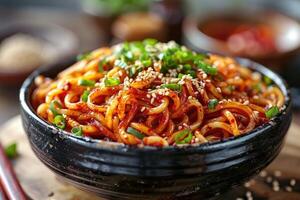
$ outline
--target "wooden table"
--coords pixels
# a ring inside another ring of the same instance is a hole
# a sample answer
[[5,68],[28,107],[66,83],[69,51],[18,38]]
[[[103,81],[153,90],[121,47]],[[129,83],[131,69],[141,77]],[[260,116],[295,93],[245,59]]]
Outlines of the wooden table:
[[[0,128],[0,141],[5,145],[13,142],[17,142],[18,146],[19,157],[13,161],[14,167],[22,186],[29,197],[35,200],[80,200],[91,199],[99,200],[103,199],[82,191],[70,185],[59,181],[56,176],[37,159],[33,153],[30,147],[25,134],[21,126],[21,121],[19,116],[13,118],[1,127]],[[255,199],[284,200],[300,200],[300,122],[299,124],[300,115],[296,115],[293,120],[293,122],[288,134],[285,145],[281,153],[273,163],[265,170],[267,171],[256,177],[244,186],[236,188],[221,196],[221,199],[235,200],[235,199],[239,198],[247,199],[246,197],[250,195]],[[276,180],[279,183],[280,191],[273,191]],[[296,185],[293,185],[293,179],[296,179]]]

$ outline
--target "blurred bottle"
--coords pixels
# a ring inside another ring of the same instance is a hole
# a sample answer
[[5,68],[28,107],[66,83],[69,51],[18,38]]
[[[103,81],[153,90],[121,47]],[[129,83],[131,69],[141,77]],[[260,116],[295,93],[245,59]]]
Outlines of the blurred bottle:
[[100,28],[105,31],[109,38],[113,37],[112,36],[111,27],[114,20],[119,16],[126,13],[132,12],[143,11],[147,11],[149,7],[151,1],[149,0],[81,0],[81,5],[82,9],[86,14],[90,15],[93,20],[98,24],[99,28]]
[[154,13],[155,13],[161,16],[165,21],[167,25],[167,36],[168,40],[174,40],[177,42],[181,42],[182,32],[182,24],[184,16],[183,7],[183,1],[181,0],[155,0],[151,5],[151,6],[150,10]]

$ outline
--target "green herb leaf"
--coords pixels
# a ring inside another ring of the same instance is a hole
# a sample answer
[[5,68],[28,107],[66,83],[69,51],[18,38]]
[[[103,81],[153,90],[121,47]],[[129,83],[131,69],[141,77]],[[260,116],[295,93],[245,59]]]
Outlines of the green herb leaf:
[[104,83],[106,87],[111,87],[116,86],[120,84],[120,80],[117,78],[112,78],[114,77],[110,78],[106,78],[104,81]]
[[83,132],[81,127],[73,127],[71,131],[75,136],[83,136]]
[[135,129],[131,127],[128,127],[127,129],[127,133],[128,133],[135,136],[136,137],[140,139],[143,139],[145,136],[141,133]]
[[5,147],[4,151],[5,151],[6,156],[10,159],[17,157],[17,145],[14,141],[14,143],[12,143]]
[[95,85],[95,81],[91,80],[83,79],[79,79],[78,81],[78,85],[82,86],[86,86],[91,87]]
[[90,52],[86,53],[80,54],[76,57],[77,61],[79,61],[83,60],[88,59],[89,55],[90,57]]
[[278,107],[277,106],[273,106],[269,108],[265,113],[266,117],[269,119],[273,118],[275,116],[280,112]]
[[174,136],[175,143],[178,144],[186,144],[190,143],[190,142],[192,139],[192,134],[190,130],[186,129],[178,133]]
[[218,101],[217,99],[210,99],[208,103],[208,108],[211,110],[215,109],[216,105],[217,107]]
[[172,90],[181,91],[182,87],[182,85],[173,83],[169,84],[163,84],[162,83],[161,88],[167,88]]
[[86,90],[85,90],[82,95],[81,98],[83,102],[87,102],[88,98],[88,96],[90,93],[90,91]]
[[49,107],[54,116],[59,115],[60,114],[58,110],[56,109],[58,108],[62,108],[62,105],[56,100],[52,100],[50,103],[50,107]]
[[65,129],[66,125],[66,121],[64,117],[61,115],[57,115],[56,117],[55,115],[54,122],[54,123],[56,126],[57,127],[61,129]]

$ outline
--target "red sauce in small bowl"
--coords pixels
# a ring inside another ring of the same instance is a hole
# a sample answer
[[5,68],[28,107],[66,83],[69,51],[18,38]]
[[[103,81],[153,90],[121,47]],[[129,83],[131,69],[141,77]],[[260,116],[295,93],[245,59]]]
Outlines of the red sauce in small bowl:
[[247,21],[239,19],[228,18],[224,18],[220,19],[216,17],[215,19],[211,19],[199,25],[199,29],[205,34],[209,36],[218,40],[226,42],[227,47],[233,54],[241,56],[262,56],[272,54],[277,52],[275,41],[275,35],[274,31],[270,25],[258,22]]

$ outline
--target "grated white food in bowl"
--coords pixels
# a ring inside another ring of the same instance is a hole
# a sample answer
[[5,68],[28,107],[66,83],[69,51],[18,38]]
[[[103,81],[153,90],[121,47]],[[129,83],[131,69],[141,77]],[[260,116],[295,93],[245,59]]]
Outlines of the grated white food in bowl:
[[30,71],[36,68],[45,63],[47,59],[46,59],[45,55],[47,50],[44,42],[40,40],[29,35],[24,34],[16,34],[9,37],[2,41],[0,45],[0,71],[10,73],[21,72],[25,72]]

